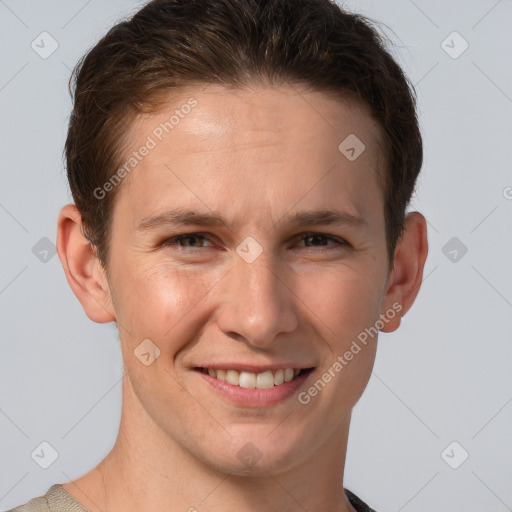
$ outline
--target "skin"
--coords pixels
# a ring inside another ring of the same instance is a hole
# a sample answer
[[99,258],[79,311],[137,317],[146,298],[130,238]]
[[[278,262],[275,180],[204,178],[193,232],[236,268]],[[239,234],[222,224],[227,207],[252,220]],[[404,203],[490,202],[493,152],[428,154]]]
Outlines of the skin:
[[[115,204],[107,275],[81,232],[81,218],[74,204],[63,207],[58,220],[58,250],[68,281],[90,319],[96,322],[117,322],[125,367],[121,425],[115,446],[98,467],[77,480],[63,484],[67,491],[91,510],[106,511],[281,511],[354,511],[343,491],[343,475],[351,412],[369,381],[376,353],[376,336],[307,404],[300,403],[296,394],[273,406],[244,407],[228,402],[192,368],[222,361],[266,366],[276,362],[316,368],[298,391],[305,391],[348,349],[359,334],[398,304],[402,309],[380,329],[387,332],[395,331],[419,292],[427,250],[426,221],[420,213],[409,213],[390,268],[386,248],[383,192],[376,173],[383,170],[379,147],[380,130],[365,106],[294,87],[259,87],[228,89],[217,86],[191,90],[170,99],[166,108],[157,114],[141,116],[134,122],[130,139],[131,151],[140,147],[158,124],[164,121],[191,96],[199,102],[123,181]],[[220,226],[164,225],[145,231],[136,229],[143,220],[179,205],[204,213],[218,212],[226,221]],[[336,209],[364,219],[364,226],[318,224],[296,227],[286,219],[300,210]],[[366,150],[352,163],[337,148],[350,133],[365,143]],[[161,354],[146,367],[133,353],[142,340],[150,338]],[[263,249],[252,264],[241,258],[235,249],[250,235]],[[250,441],[261,458],[248,468],[236,454]],[[204,235],[176,245],[163,245],[164,240],[190,232]],[[303,237],[310,232],[347,241],[341,245],[328,238]]]

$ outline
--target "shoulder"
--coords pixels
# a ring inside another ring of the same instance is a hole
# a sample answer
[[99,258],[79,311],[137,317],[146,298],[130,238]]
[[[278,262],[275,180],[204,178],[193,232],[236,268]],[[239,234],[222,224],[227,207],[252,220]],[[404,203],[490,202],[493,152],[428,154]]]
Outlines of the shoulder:
[[43,496],[37,497],[32,499],[25,504],[19,506],[7,512],[50,512],[50,510],[47,499],[46,497],[49,491]]
[[345,488],[344,490],[346,495],[349,500],[350,504],[354,507],[357,512],[376,512],[375,510],[370,507],[351,491]]
[[48,490],[44,496],[37,497],[32,499],[25,504],[17,507],[7,512],[88,512],[88,510],[70,496],[62,486],[61,484],[53,484]]

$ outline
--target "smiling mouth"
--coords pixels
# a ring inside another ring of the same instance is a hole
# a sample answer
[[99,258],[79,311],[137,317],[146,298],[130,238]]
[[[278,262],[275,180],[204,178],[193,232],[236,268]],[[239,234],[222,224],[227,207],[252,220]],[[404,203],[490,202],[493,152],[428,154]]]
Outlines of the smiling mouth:
[[314,368],[297,369],[291,368],[272,370],[268,370],[258,373],[230,369],[228,370],[222,369],[196,368],[202,373],[207,374],[211,377],[220,381],[236,386],[249,389],[269,389],[292,381],[296,378],[311,372]]

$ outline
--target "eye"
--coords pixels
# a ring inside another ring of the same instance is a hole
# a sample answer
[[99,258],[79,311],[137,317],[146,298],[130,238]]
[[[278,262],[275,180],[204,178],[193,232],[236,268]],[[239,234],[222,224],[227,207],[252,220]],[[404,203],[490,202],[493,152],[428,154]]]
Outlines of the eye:
[[167,246],[174,246],[179,248],[188,249],[199,249],[205,246],[197,245],[209,240],[208,238],[201,234],[197,233],[190,233],[170,238],[164,241],[162,245]]
[[[347,241],[341,238],[321,233],[305,233],[300,237],[299,241],[304,241],[307,248],[323,247],[327,246],[326,249],[320,249],[320,251],[330,250],[339,248],[341,246],[345,246],[349,247],[350,245]],[[328,242],[333,242],[335,246],[328,247]],[[313,245],[307,245],[309,243]]]

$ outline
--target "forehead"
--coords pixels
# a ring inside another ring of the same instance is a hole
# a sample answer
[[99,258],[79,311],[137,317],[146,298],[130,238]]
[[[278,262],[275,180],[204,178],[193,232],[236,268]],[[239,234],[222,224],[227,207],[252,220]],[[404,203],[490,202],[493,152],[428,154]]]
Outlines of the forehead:
[[139,116],[132,126],[132,139],[151,133],[157,142],[165,143],[168,135],[181,136],[181,142],[186,145],[174,148],[182,152],[197,152],[199,142],[204,142],[207,150],[233,151],[246,149],[243,144],[258,141],[268,143],[268,148],[289,145],[295,149],[305,141],[309,147],[325,149],[325,145],[315,137],[321,133],[329,136],[326,143],[341,141],[351,134],[357,133],[370,144],[370,154],[375,148],[373,142],[379,143],[380,127],[373,119],[368,106],[359,101],[344,96],[306,90],[302,87],[285,85],[274,87],[227,88],[219,85],[211,85],[198,89],[191,89],[172,96],[156,114]]
[[247,215],[259,211],[278,216],[299,203],[325,206],[342,201],[349,214],[362,215],[369,209],[369,196],[376,207],[381,207],[383,198],[378,176],[383,170],[380,146],[380,128],[365,105],[290,86],[245,88],[241,89],[209,86],[185,91],[173,96],[156,114],[139,116],[132,125],[128,155],[146,146],[143,157],[139,157],[123,186],[118,201],[130,201],[132,216],[145,215],[168,207],[170,201],[189,206],[201,206],[219,211],[224,210],[235,222],[236,208]]

